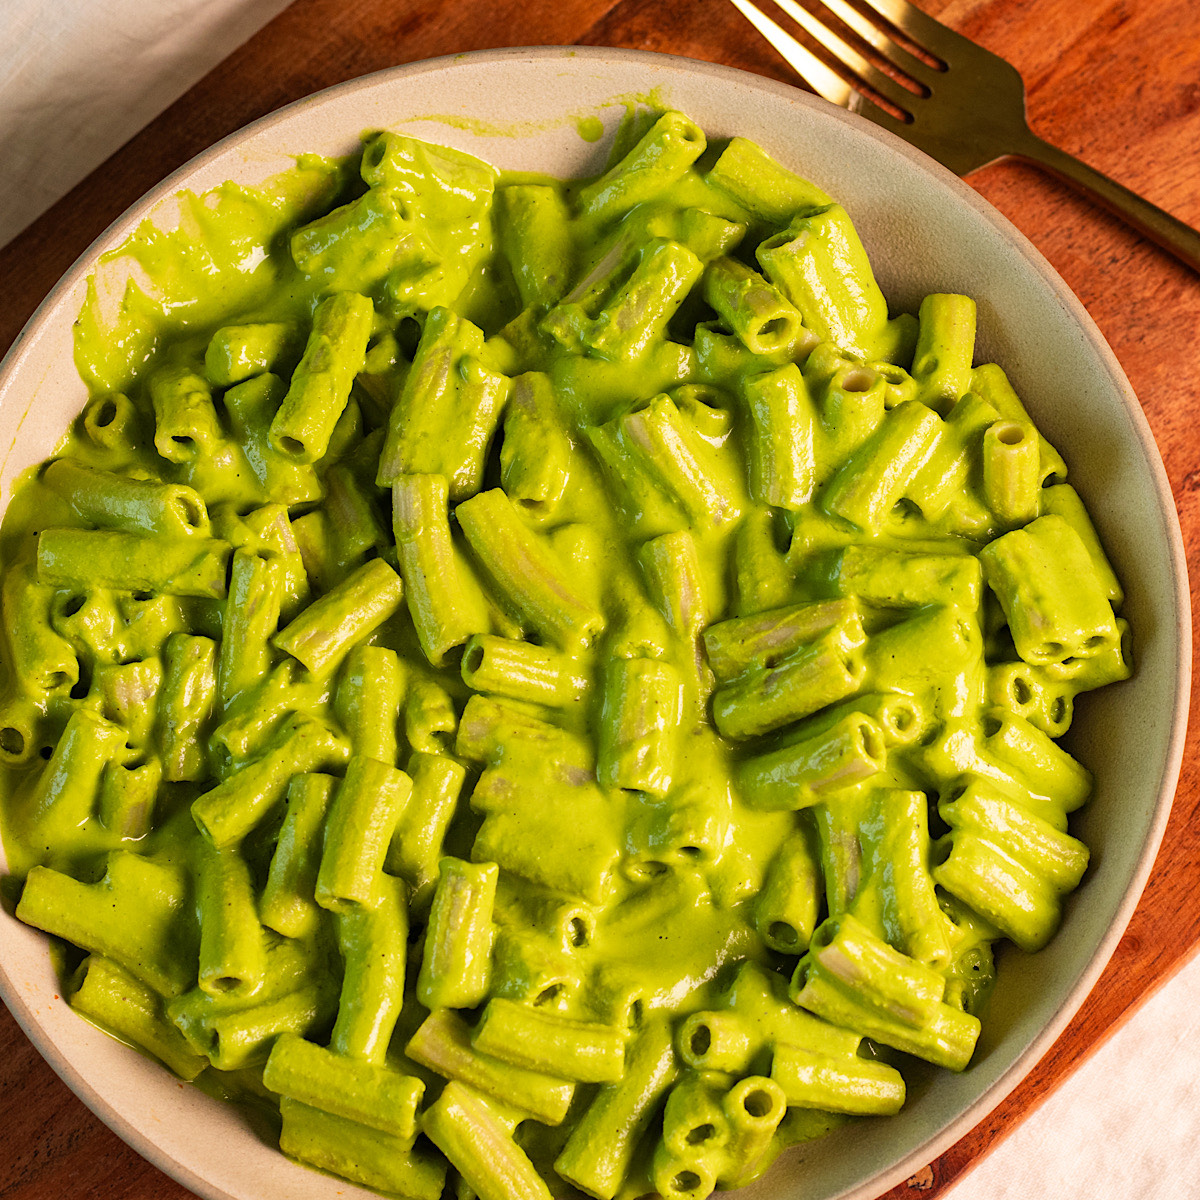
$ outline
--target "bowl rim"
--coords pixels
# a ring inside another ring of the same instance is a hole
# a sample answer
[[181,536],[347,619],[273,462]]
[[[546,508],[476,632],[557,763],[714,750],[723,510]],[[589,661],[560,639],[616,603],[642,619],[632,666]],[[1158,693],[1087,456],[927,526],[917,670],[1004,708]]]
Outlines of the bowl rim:
[[[519,46],[453,53],[390,67],[332,85],[291,102],[235,130],[178,167],[111,222],[76,259],[35,310],[0,362],[0,404],[5,400],[14,377],[60,305],[94,266],[99,253],[123,241],[159,204],[186,185],[189,178],[249,136],[288,122],[302,107],[368,90],[398,79],[504,61],[623,63],[711,76],[802,105],[875,138],[939,181],[994,228],[1012,252],[1024,259],[1056,295],[1098,359],[1119,396],[1153,479],[1157,514],[1171,562],[1178,652],[1173,692],[1171,729],[1157,785],[1154,813],[1127,889],[1096,952],[1048,1021],[1007,1069],[968,1107],[875,1177],[840,1193],[837,1200],[873,1200],[936,1159],[998,1107],[1037,1065],[1080,1009],[1114,953],[1142,895],[1166,829],[1181,769],[1188,721],[1192,667],[1192,621],[1187,559],[1172,489],[1148,421],[1117,358],[1083,304],[1035,245],[1001,212],[946,167],[874,122],[787,84],[746,70],[672,54],[603,46]],[[0,996],[41,1055],[88,1108],[139,1154],[163,1172],[209,1200],[228,1200],[228,1194],[174,1157],[103,1098],[43,1030],[28,1002],[0,959]]]

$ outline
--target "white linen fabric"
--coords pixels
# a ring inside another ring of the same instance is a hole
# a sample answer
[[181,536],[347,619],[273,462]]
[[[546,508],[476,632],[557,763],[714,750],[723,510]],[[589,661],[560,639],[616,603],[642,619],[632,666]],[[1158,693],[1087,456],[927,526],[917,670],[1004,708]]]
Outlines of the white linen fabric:
[[1196,1200],[1200,1195],[1200,1004],[1200,959],[1198,955],[1149,999],[1124,1025],[987,1157],[944,1194],[944,1200],[1049,1200]]
[[[9,240],[283,8],[289,0],[0,0],[0,246]],[[1181,1200],[1200,1196],[1200,1004],[1200,958],[1173,979],[984,1161],[944,1194],[946,1200],[1129,1200]]]
[[0,0],[0,246],[6,243],[282,9],[289,0]]

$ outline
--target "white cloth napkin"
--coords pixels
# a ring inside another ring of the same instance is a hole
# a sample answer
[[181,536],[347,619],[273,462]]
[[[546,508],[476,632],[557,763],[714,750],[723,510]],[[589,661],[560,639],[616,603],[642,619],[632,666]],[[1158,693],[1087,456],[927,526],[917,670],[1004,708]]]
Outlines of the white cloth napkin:
[[[0,245],[9,240],[285,6],[288,0],[0,0]],[[1200,1195],[1200,1004],[1200,962],[1197,958],[1174,979],[987,1158],[945,1194],[947,1200],[1193,1200]]]
[[0,0],[0,246],[7,242],[281,10],[289,0]]
[[986,1158],[944,1195],[945,1200],[1191,1200],[1200,1197],[1200,1003],[1200,957],[1195,957],[1146,1004]]

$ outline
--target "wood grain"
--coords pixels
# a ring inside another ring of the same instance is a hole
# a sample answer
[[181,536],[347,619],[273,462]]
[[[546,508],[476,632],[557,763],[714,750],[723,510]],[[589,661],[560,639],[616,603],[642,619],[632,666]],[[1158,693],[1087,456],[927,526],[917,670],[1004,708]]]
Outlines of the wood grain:
[[[507,45],[584,43],[650,49],[733,65],[792,83],[791,69],[720,0],[493,0],[298,0],[0,253],[0,350],[5,350],[47,291],[88,243],[141,194],[200,150],[251,120],[317,89],[392,65],[459,51]],[[1194,225],[1200,226],[1194,151],[1200,144],[1200,15],[1193,0],[924,0],[925,9],[1015,63],[1026,77],[1033,128]],[[1191,408],[1200,398],[1200,279],[1066,187],[1027,166],[1002,162],[977,173],[968,181],[1030,237],[1081,299],[1111,344],[1134,386],[1158,441],[1180,512],[1195,592],[1200,576],[1200,427]],[[985,1121],[916,1177],[887,1193],[887,1200],[936,1197],[1029,1113],[1081,1060],[1192,953],[1200,940],[1200,797],[1196,730],[1192,731],[1167,837],[1142,901],[1101,982],[1040,1066]],[[0,1196],[5,1200],[43,1200],[65,1194],[114,1200],[181,1200],[191,1194],[139,1158],[83,1107],[38,1056],[7,1012],[0,1012]]]

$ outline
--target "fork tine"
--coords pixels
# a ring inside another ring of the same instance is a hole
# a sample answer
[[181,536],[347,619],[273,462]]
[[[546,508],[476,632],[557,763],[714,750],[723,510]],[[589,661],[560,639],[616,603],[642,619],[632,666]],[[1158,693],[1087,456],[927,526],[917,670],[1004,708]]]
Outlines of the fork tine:
[[931,82],[941,71],[931,67],[895,41],[892,37],[870,21],[844,0],[821,0],[822,4],[848,27],[895,66],[921,83]]
[[903,111],[919,98],[876,67],[834,31],[825,26],[818,18],[793,0],[773,0],[780,8],[847,68],[881,96]]
[[967,39],[934,19],[906,0],[862,0],[865,4],[901,31],[919,46],[945,61]]
[[856,94],[855,90],[791,35],[748,0],[729,0],[818,94],[831,103],[848,108]]

